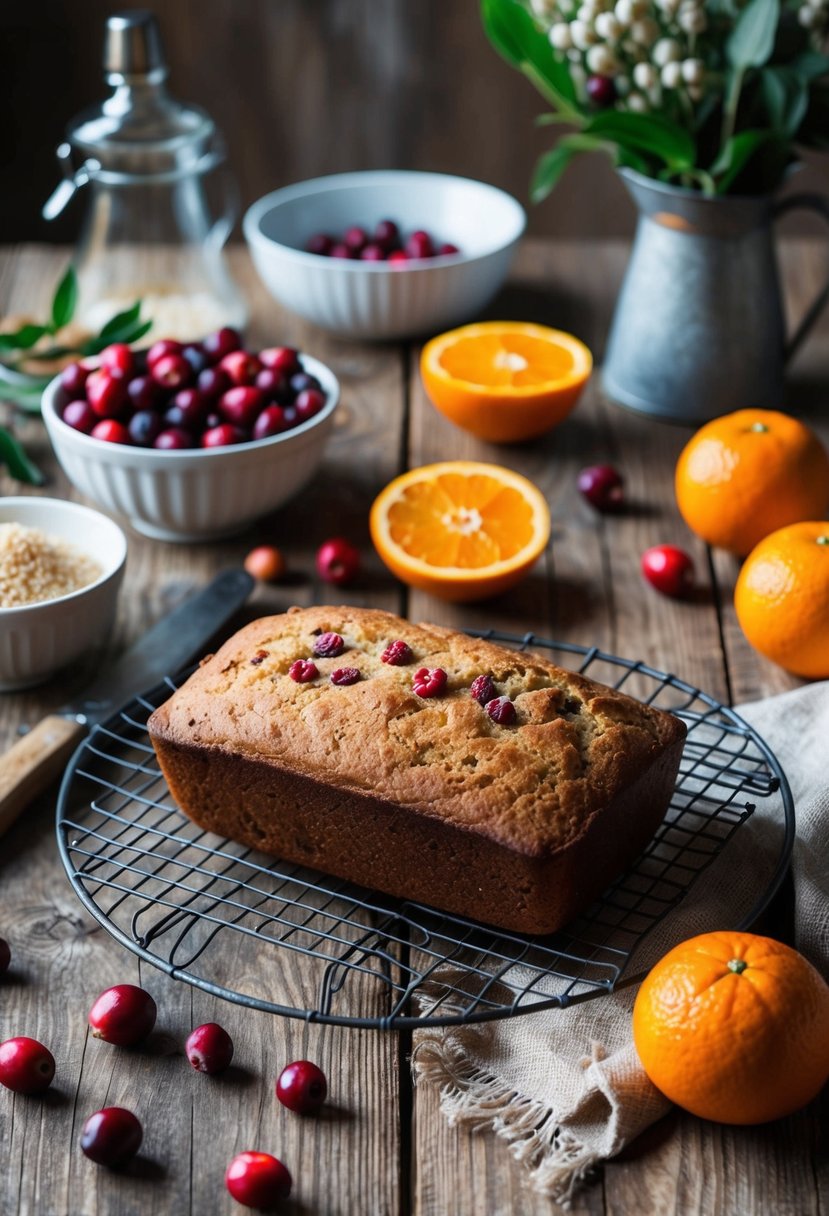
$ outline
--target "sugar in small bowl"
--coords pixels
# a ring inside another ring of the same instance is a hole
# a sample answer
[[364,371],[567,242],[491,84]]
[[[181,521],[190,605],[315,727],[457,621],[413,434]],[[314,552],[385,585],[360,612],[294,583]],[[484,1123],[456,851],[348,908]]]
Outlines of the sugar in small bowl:
[[127,556],[126,538],[116,523],[91,508],[59,499],[23,496],[0,498],[0,691],[10,691],[40,684],[91,648],[104,646],[113,623]]

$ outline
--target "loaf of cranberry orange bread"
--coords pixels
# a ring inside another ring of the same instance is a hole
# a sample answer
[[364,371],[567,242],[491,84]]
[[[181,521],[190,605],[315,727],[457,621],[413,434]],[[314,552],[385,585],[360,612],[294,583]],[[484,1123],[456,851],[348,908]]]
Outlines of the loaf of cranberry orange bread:
[[673,789],[686,729],[678,719],[527,653],[519,653],[436,626],[415,625],[387,613],[350,607],[314,607],[256,620],[227,641],[149,719],[149,733],[172,795],[185,813],[201,827],[272,854],[392,894],[512,930],[536,934],[554,931],[587,906],[640,852],[662,820]]

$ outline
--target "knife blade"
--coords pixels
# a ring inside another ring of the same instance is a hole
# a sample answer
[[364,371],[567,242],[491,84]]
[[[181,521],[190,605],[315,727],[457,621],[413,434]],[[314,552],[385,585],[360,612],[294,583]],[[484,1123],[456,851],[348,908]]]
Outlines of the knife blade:
[[25,807],[52,783],[81,739],[96,724],[106,719],[133,696],[152,687],[193,659],[222,625],[245,603],[256,581],[242,568],[221,572],[209,585],[165,616],[96,679],[79,700],[44,718],[0,758],[0,836],[14,821]]

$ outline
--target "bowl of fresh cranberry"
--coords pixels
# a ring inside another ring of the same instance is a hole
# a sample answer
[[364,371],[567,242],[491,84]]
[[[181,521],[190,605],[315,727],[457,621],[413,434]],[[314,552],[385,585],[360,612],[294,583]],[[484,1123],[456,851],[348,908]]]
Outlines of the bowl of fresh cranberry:
[[334,175],[296,184],[273,192],[256,202],[244,216],[244,232],[255,266],[267,289],[280,303],[319,326],[348,338],[391,339],[437,332],[476,316],[502,285],[527,220],[523,209],[514,198],[489,184],[449,175],[410,171],[369,171]]
[[339,384],[331,370],[313,357],[282,345],[255,352],[244,348],[239,333],[225,327],[196,344],[163,339],[141,354],[120,343],[106,348],[98,358],[69,365],[48,386],[43,395],[43,418],[59,463],[73,485],[105,510],[125,516],[136,530],[154,538],[176,541],[205,540],[238,532],[255,519],[279,507],[307,482],[320,462],[339,398]]

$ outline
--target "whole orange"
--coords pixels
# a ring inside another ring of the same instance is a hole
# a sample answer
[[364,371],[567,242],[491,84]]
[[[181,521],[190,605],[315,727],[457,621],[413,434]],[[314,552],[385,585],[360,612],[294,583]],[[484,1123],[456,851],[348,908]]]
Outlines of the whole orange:
[[698,1116],[720,1122],[738,1124],[761,1123],[790,1114],[814,1099],[829,1076],[829,987],[808,960],[790,947],[768,938],[740,932],[723,931],[696,936],[675,947],[652,969],[639,990],[632,1015],[635,1047],[650,1079],[669,1099]]
[[807,521],[779,529],[762,540],[752,551],[742,566],[735,588],[735,610],[739,623],[751,645],[765,656],[794,674],[807,678],[819,679],[829,677],[829,522]]
[[801,422],[785,414],[770,410],[746,409],[715,419],[703,426],[684,448],[676,466],[675,485],[678,508],[691,530],[711,544],[744,557],[764,536],[791,523],[823,516],[829,506],[829,457],[815,434]]

